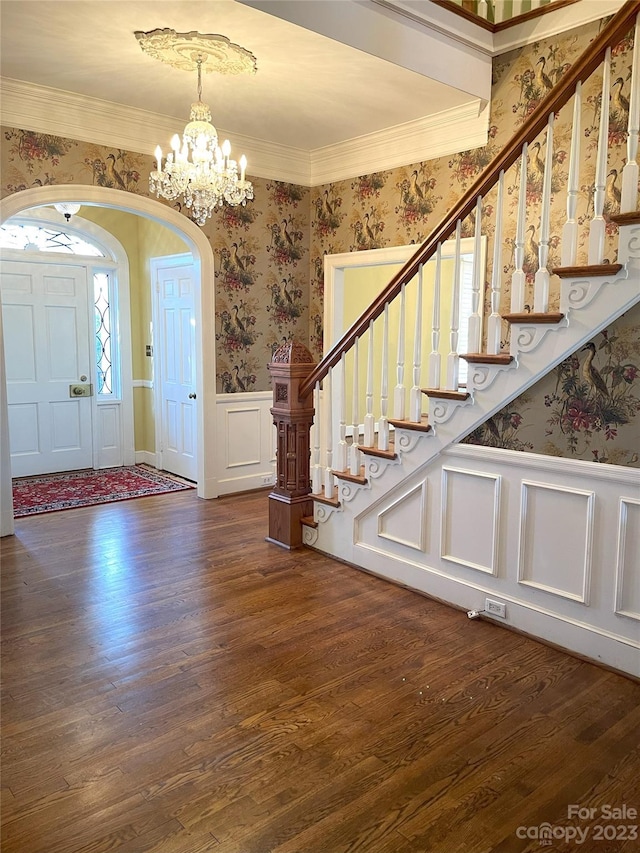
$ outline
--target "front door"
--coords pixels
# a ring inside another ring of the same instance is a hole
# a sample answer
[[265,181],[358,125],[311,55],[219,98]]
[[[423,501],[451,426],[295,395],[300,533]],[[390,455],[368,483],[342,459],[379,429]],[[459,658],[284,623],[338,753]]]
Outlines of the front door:
[[72,386],[84,385],[88,391],[91,374],[91,362],[86,268],[81,266],[4,261],[0,278],[5,346],[9,427],[12,477],[18,477],[92,467],[92,400],[90,396],[76,396]]
[[158,415],[156,430],[157,450],[161,468],[193,481],[197,481],[196,360],[195,310],[195,272],[192,260],[179,259],[175,262],[161,258],[154,261],[157,300],[156,321],[160,327],[154,337],[156,373],[156,403]]

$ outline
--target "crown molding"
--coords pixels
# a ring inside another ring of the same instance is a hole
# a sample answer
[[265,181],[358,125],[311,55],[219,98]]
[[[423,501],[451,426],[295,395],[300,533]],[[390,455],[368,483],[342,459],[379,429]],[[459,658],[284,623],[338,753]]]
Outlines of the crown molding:
[[484,145],[488,139],[489,109],[480,110],[480,100],[475,100],[460,107],[333,145],[311,151],[311,185],[316,186],[445,156]]
[[[244,152],[249,162],[248,176],[308,186],[314,186],[431,159],[482,145],[487,142],[488,110],[480,111],[481,102],[476,99],[460,107],[330,146],[310,151],[276,144],[219,129],[220,137],[231,136],[235,152]],[[156,143],[169,140],[187,121],[77,94],[7,78],[0,78],[1,121],[3,125],[126,150],[152,156]]]

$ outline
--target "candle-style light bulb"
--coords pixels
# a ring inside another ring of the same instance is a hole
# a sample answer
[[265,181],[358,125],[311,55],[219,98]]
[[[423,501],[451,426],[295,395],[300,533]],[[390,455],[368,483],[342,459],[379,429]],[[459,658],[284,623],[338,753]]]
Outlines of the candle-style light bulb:
[[157,171],[159,172],[161,171],[162,151],[161,147],[158,144],[155,149],[155,155],[157,163]]
[[177,153],[180,151],[180,139],[178,135],[179,134],[174,134],[171,140],[171,147],[174,152]]
[[245,178],[245,174],[246,170],[247,162],[246,156],[243,154],[240,158],[239,162],[241,171],[241,181],[244,182]]

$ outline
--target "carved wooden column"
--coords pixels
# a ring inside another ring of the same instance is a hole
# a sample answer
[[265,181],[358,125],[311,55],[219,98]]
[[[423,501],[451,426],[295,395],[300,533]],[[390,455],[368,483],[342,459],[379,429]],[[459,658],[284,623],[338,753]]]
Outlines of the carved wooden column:
[[310,431],[314,418],[313,395],[300,400],[299,387],[310,374],[315,366],[312,355],[302,344],[292,341],[279,346],[268,367],[271,377],[273,392],[273,406],[271,410],[277,432],[277,464],[276,484],[269,496],[269,533],[267,540],[288,549],[298,548],[302,543],[302,531],[301,518],[313,514],[313,501],[308,497],[311,493],[310,462]]

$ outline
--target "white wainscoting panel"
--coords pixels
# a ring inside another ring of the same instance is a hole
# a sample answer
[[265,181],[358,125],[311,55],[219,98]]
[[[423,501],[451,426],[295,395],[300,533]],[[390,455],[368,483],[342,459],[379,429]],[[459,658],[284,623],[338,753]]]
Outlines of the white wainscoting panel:
[[523,480],[521,494],[520,542],[518,566],[518,579],[520,583],[532,586],[549,593],[588,604],[591,567],[595,497],[594,492],[538,482]]
[[491,575],[497,575],[498,540],[500,527],[500,504],[501,476],[448,467],[442,467],[441,527],[441,558]]
[[275,481],[275,458],[276,438],[270,409],[273,404],[272,391],[226,394],[219,394],[216,401],[218,446],[217,461],[217,474],[219,495],[272,486]]
[[616,612],[624,616],[640,620],[640,501],[622,497],[620,504],[616,576]]
[[378,515],[378,536],[383,539],[398,543],[422,552],[426,551],[426,538],[427,534],[426,517],[427,495],[427,482],[423,481],[396,499]]

